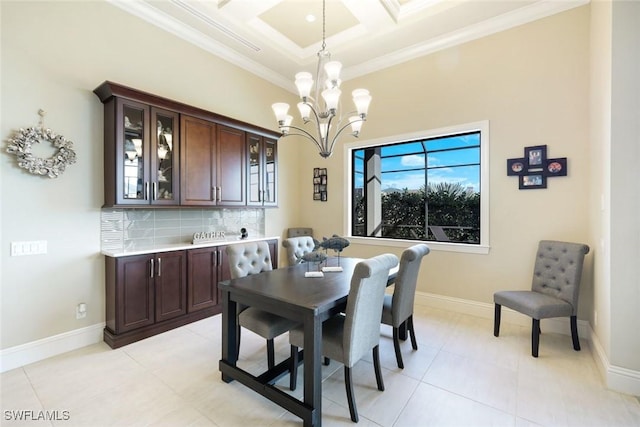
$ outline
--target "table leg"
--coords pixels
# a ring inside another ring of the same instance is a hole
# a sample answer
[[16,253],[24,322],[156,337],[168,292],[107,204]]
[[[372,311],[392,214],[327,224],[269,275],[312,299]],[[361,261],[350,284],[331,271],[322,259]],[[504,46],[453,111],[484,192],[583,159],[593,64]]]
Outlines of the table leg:
[[304,425],[321,427],[322,403],[322,384],[321,380],[322,348],[322,323],[316,316],[310,316],[304,320],[304,403],[314,408],[309,419],[304,419]]
[[[231,365],[235,367],[238,358],[237,337],[236,331],[237,327],[237,302],[230,300],[230,293],[223,290],[222,293],[222,359]],[[228,383],[232,381],[233,379],[222,373],[222,380]]]

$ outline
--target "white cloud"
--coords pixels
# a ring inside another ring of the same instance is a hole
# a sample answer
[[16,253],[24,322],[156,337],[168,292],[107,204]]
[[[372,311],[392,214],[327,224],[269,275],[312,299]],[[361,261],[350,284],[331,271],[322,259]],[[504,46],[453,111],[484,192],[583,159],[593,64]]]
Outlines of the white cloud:
[[403,156],[401,159],[401,164],[404,166],[417,167],[424,166],[424,156],[418,155],[409,155],[407,156]]

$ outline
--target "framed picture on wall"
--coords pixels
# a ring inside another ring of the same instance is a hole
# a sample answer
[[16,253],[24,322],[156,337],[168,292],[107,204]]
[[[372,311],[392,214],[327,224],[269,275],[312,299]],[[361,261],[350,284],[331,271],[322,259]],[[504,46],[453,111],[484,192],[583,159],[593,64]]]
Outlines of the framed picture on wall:
[[313,200],[322,201],[327,201],[327,184],[328,180],[326,168],[314,168],[313,182],[314,188],[313,196]]
[[546,188],[546,177],[544,173],[532,173],[519,176],[519,189],[537,189]]

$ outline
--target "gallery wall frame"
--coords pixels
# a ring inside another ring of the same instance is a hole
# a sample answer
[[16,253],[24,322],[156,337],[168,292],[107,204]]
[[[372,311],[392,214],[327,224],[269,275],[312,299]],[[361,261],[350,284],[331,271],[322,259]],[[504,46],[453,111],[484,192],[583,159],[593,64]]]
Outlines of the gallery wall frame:
[[538,145],[534,146],[524,147],[524,157],[520,158],[507,159],[507,176],[519,176],[519,190],[534,189],[542,189],[547,188],[547,177],[567,176],[567,158],[547,158],[547,145]]
[[313,200],[327,202],[327,183],[328,177],[326,168],[314,168],[313,184],[314,188],[313,195]]

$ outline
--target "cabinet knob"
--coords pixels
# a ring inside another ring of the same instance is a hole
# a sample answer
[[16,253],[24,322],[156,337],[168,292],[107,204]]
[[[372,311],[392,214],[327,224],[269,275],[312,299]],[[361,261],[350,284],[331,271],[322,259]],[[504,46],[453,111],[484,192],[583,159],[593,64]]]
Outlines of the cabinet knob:
[[145,182],[144,187],[144,200],[149,200],[149,182]]
[[160,277],[161,275],[161,260],[159,257],[158,259],[157,276]]
[[153,257],[150,261],[150,277],[153,278],[154,276],[154,261]]

